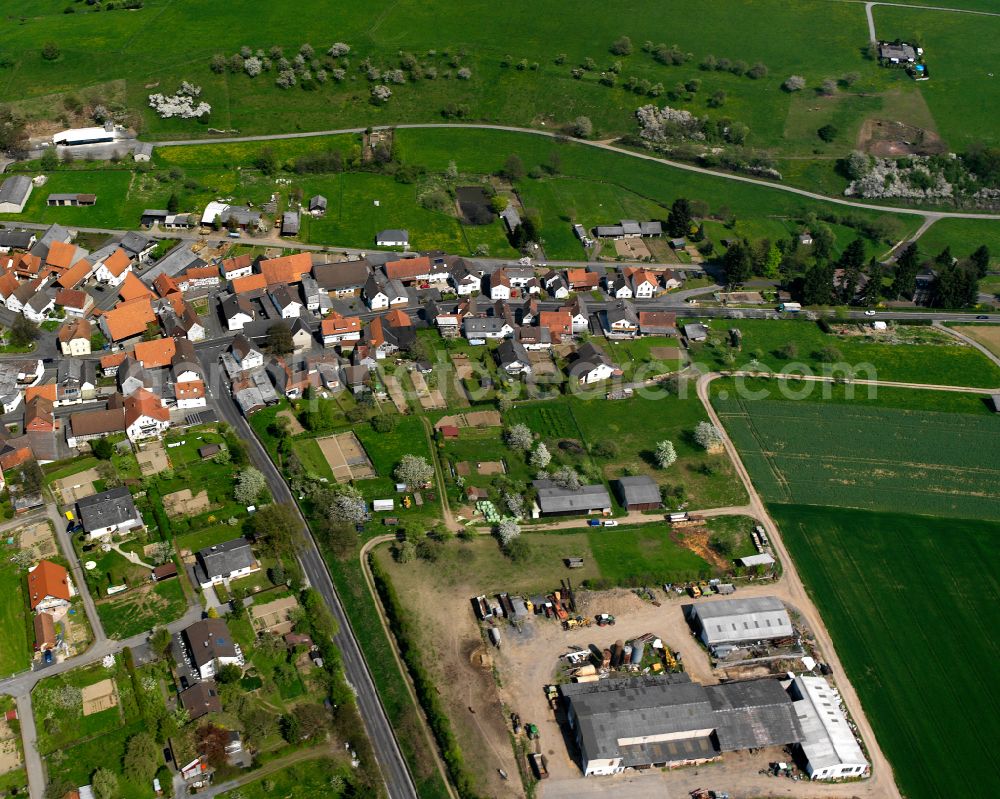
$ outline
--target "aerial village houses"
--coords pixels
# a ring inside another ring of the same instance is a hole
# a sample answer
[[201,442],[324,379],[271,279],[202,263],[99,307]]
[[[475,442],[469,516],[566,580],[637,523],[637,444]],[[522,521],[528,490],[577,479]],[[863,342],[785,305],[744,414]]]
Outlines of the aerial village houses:
[[142,517],[136,508],[131,493],[127,487],[121,486],[77,500],[78,517],[85,531],[91,540],[129,531],[145,526]]

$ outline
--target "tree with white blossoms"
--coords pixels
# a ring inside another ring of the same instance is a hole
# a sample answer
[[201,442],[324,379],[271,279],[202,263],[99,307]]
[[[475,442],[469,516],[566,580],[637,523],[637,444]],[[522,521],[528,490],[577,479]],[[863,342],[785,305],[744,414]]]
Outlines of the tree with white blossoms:
[[786,91],[791,92],[799,91],[805,88],[806,84],[805,78],[799,75],[790,75],[783,84],[783,87]]
[[263,474],[255,468],[250,467],[243,470],[238,474],[234,490],[234,498],[242,505],[253,505],[266,487],[266,480]]
[[524,424],[519,423],[507,428],[504,433],[504,440],[507,446],[512,449],[517,451],[526,452],[531,448],[533,441],[533,435],[530,429]]
[[545,469],[551,461],[551,454],[546,446],[543,442],[539,443],[531,455],[529,462],[532,467],[538,469]]
[[243,64],[245,73],[252,78],[260,74],[263,69],[263,64],[262,59],[255,56],[252,56],[245,59]]
[[504,490],[501,495],[504,504],[511,515],[517,519],[525,517],[525,501],[523,495],[514,492],[509,490]]
[[385,103],[392,97],[392,91],[388,86],[381,84],[374,86],[371,90],[371,96],[374,102]]
[[328,55],[335,57],[340,57],[349,53],[351,49],[349,45],[341,42],[336,42],[328,49]]
[[520,526],[514,519],[503,519],[496,525],[496,533],[501,545],[505,548],[520,535]]
[[458,69],[456,73],[456,77],[461,80],[467,80],[471,79],[472,75],[471,68],[463,67]]
[[396,480],[411,487],[420,486],[431,481],[434,476],[434,469],[424,457],[410,454],[403,456],[395,468],[393,473]]
[[667,439],[658,443],[655,452],[655,460],[659,468],[665,469],[672,465],[677,459],[677,455],[673,443]]
[[158,93],[149,95],[149,105],[162,118],[178,117],[183,118],[197,118],[211,113],[211,106],[205,102],[196,102],[201,93],[201,87],[188,82],[184,80],[175,94],[169,96]]
[[559,487],[570,490],[576,490],[580,488],[581,484],[579,476],[573,468],[567,465],[559,467],[552,475],[550,479]]
[[358,489],[348,484],[340,484],[322,495],[327,507],[327,517],[334,522],[343,522],[355,524],[365,521],[366,512],[364,500]]
[[698,445],[707,450],[719,447],[723,441],[720,431],[712,424],[706,421],[702,421],[696,427],[694,431],[694,439]]
[[395,84],[403,84],[407,81],[406,75],[402,69],[396,69],[385,72],[383,78]]
[[296,81],[297,81],[295,73],[292,69],[283,69],[278,73],[275,83],[280,88],[290,88],[296,85]]

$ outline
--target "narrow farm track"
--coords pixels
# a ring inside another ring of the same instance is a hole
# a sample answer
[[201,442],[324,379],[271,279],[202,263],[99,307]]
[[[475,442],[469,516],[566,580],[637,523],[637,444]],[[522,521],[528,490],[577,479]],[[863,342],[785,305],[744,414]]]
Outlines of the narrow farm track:
[[419,702],[407,668],[401,657],[382,604],[374,583],[374,578],[369,567],[369,554],[373,548],[381,544],[388,543],[397,540],[394,534],[385,534],[368,540],[362,546],[359,553],[360,563],[368,591],[375,606],[379,620],[387,639],[390,643],[389,649],[403,678],[408,694],[416,709],[420,728],[430,750],[433,754],[435,763],[441,777],[452,799],[458,799],[441,757],[439,748],[430,730],[423,708]]
[[[985,214],[955,211],[928,211],[920,209],[866,203],[826,195],[762,179],[704,168],[687,163],[638,152],[604,142],[573,139],[576,144],[655,163],[676,169],[721,179],[744,183],[800,196],[809,199],[858,209],[914,216],[999,221],[1000,214]],[[155,147],[191,146],[222,143],[258,142],[363,133],[368,128],[345,128],[318,131],[184,140],[170,140],[151,142]],[[565,138],[563,134],[523,127],[474,123],[412,123],[378,127],[374,129],[419,130],[452,129],[465,130],[489,130],[530,135],[557,140]]]
[[709,389],[712,381],[722,376],[719,372],[701,376],[696,385],[697,394],[710,420],[720,432],[726,450],[750,498],[750,506],[755,510],[752,514],[764,527],[783,565],[782,587],[792,603],[804,618],[815,636],[826,660],[838,676],[836,681],[844,702],[857,726],[868,752],[873,774],[867,784],[876,795],[899,799],[903,799],[894,780],[891,766],[881,749],[854,688],[848,679],[824,622],[798,574],[778,528],[756,490],[739,454],[711,403]]

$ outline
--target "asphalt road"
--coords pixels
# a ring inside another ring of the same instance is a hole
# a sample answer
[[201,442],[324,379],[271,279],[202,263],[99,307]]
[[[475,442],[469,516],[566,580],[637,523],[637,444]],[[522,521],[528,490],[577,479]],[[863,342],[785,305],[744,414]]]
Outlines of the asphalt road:
[[[339,627],[334,641],[341,651],[347,680],[355,690],[359,711],[383,775],[391,799],[416,799],[417,791],[376,690],[359,645],[312,535],[283,478],[228,394],[217,391],[213,403],[221,419],[230,424],[247,445],[251,461],[264,474],[274,500],[294,508],[300,520],[303,545],[299,552],[299,559],[309,582],[323,597]],[[202,350],[199,354],[208,369],[215,350]]]

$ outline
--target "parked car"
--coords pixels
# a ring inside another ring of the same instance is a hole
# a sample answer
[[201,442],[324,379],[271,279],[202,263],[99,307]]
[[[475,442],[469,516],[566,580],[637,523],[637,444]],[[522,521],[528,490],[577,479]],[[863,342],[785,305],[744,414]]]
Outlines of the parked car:
[[599,519],[592,519],[588,520],[588,525],[592,527],[596,527],[601,526],[601,520]]
[[614,527],[619,525],[618,520],[606,519],[601,522],[602,526],[607,527]]

